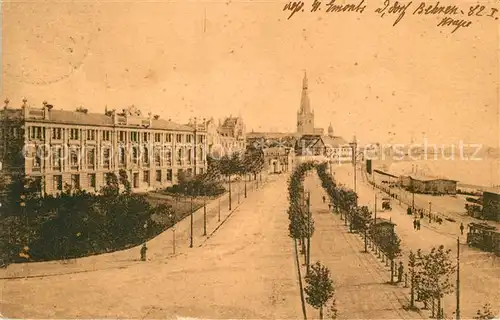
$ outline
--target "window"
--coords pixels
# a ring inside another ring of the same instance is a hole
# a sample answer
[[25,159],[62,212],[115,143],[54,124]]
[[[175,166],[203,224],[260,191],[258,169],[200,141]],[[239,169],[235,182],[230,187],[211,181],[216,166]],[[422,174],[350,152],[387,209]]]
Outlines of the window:
[[138,162],[138,147],[136,146],[134,146],[132,150],[133,151],[132,154],[132,159],[133,163],[137,164]]
[[204,168],[200,168],[199,171],[199,172],[202,176],[204,173]]
[[187,135],[186,137],[187,143],[191,143],[192,139],[192,135]]
[[87,130],[87,140],[91,140],[91,141],[95,140],[95,130],[91,129]]
[[79,138],[79,129],[70,129],[70,140],[78,140]]
[[198,143],[204,143],[205,137],[206,136],[200,135],[198,137]]
[[95,165],[95,149],[88,149],[87,154],[87,163],[88,169],[94,169]]
[[31,127],[31,133],[30,138],[33,140],[38,139],[38,140],[42,139],[42,127]]
[[80,175],[78,174],[72,174],[71,177],[71,185],[72,189],[79,189],[80,187]]
[[62,138],[62,129],[60,128],[52,128],[52,139],[61,140]]
[[143,135],[143,140],[144,142],[148,142],[150,137],[150,133],[144,132]]
[[126,133],[124,131],[120,131],[119,134],[119,141],[121,142],[125,142],[126,138]]
[[193,153],[192,149],[189,149],[187,150],[188,164],[191,164],[192,160],[192,151]]
[[119,148],[119,165],[125,165],[126,161],[125,154],[125,147],[121,146]]
[[161,172],[162,174],[161,170],[156,170],[156,180],[157,182],[161,182],[162,181],[161,177],[162,178]]
[[155,136],[155,142],[161,142],[161,133],[155,133],[154,138]]
[[172,134],[168,133],[170,134],[166,134],[166,142],[171,143],[172,141]]
[[176,137],[176,142],[178,143],[182,143],[182,135],[181,134],[177,134]]
[[110,149],[108,148],[104,148],[103,151],[103,155],[102,159],[103,167],[109,169],[110,165]]
[[167,169],[167,181],[172,181],[172,169]]
[[148,183],[149,183],[149,170],[148,172],[147,170],[143,172],[143,182]]
[[58,191],[62,191],[63,186],[62,181],[62,175],[57,175],[53,176],[53,189]]
[[88,179],[89,187],[94,188],[96,187],[96,174],[88,174]]
[[106,130],[105,129],[102,133],[102,140],[105,141],[110,141],[110,131]]
[[138,141],[138,133],[136,132],[130,132],[130,140],[136,142]]
[[108,172],[106,173],[104,173],[103,176],[104,183],[109,186],[109,180],[111,179],[112,175],[112,173]]
[[70,166],[72,170],[77,170],[78,168],[78,161],[79,163],[78,154],[78,150],[74,148],[73,147],[70,151]]
[[193,168],[188,168],[187,171],[187,176],[190,177],[191,177],[193,172],[192,169]]
[[60,147],[55,147],[54,149],[53,147],[52,158],[52,165],[54,169],[61,169],[62,155],[62,148]]
[[165,151],[165,157],[167,165],[172,165],[172,150],[170,148]]
[[157,166],[161,166],[161,155],[160,150],[159,148],[155,148],[154,151],[154,157],[155,165]]
[[182,148],[179,148],[177,152],[177,164],[181,164],[182,160],[181,160],[183,155]]
[[144,147],[143,151],[144,153],[143,157],[143,161],[145,164],[149,164],[149,151],[147,147]]
[[33,159],[33,171],[38,172],[41,170],[41,158],[39,154],[35,150],[35,155]]

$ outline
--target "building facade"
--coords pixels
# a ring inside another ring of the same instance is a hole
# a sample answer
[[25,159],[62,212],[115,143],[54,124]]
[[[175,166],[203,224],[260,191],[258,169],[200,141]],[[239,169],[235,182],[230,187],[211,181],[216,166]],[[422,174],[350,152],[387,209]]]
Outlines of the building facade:
[[401,186],[407,189],[413,189],[414,193],[433,194],[456,194],[457,181],[448,179],[435,178],[429,177],[420,177],[404,176],[400,176],[399,181]]
[[[163,188],[176,183],[179,172],[184,172],[188,175],[200,174],[206,172],[206,145],[207,141],[205,124],[195,122],[190,125],[181,125],[149,114],[145,116],[133,106],[120,112],[112,111],[101,114],[91,113],[81,108],[76,111],[56,110],[45,102],[41,108],[35,108],[28,105],[25,98],[20,109],[9,108],[7,99],[4,109],[0,111],[1,133],[0,155],[7,173],[16,170],[23,173],[39,182],[42,194],[52,194],[63,191],[67,186],[76,189],[98,192],[106,183],[106,176],[111,173],[118,174],[120,170],[125,170],[134,192]],[[16,143],[23,151],[22,159],[18,164],[14,164],[12,154],[18,152],[8,145],[12,137],[17,137]]]
[[206,121],[208,148],[208,153],[214,157],[218,157],[235,153],[245,153],[247,143],[246,138],[246,127],[241,117],[229,117],[225,118],[223,122],[219,121],[217,125],[214,119],[212,118]]

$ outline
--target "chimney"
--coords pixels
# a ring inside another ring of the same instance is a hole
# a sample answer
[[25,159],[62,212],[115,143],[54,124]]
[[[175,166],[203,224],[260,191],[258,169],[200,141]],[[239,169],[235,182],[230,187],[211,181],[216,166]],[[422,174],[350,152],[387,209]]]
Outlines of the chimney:
[[29,107],[27,105],[27,99],[25,98],[23,98],[22,103],[23,101],[22,110],[22,114],[24,118],[28,118],[27,117],[29,113],[29,109],[28,111]]
[[43,112],[44,120],[50,120],[50,117],[49,112],[51,108],[50,109],[48,104],[47,101],[43,101],[43,108],[42,106]]
[[118,123],[118,118],[115,110],[114,109],[111,111],[111,115],[113,120],[114,125],[117,125]]

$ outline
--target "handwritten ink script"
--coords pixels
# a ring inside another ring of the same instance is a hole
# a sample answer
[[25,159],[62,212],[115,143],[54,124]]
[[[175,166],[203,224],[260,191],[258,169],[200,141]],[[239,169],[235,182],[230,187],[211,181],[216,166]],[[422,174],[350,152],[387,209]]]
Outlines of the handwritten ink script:
[[330,14],[348,13],[361,15],[366,14],[375,14],[384,19],[388,17],[394,19],[393,26],[396,26],[406,15],[413,16],[426,16],[435,17],[437,21],[437,27],[444,28],[448,28],[452,34],[461,28],[468,28],[473,24],[473,20],[477,21],[489,19],[490,21],[498,20],[498,9],[492,6],[478,4],[448,5],[441,4],[439,1],[433,3],[419,2],[402,2],[390,0],[385,0],[381,5],[369,7],[365,0],[361,0],[351,3],[340,3],[336,0],[330,0],[326,1],[318,0],[312,0],[312,3],[306,5],[305,1],[291,1],[284,6],[282,11],[289,13],[288,20],[298,13],[309,12],[323,12]]

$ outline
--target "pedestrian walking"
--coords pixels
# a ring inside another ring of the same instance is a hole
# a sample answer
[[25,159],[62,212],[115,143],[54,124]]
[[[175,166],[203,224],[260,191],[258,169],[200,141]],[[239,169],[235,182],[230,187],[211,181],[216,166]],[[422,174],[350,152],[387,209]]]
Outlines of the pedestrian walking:
[[415,218],[413,221],[414,230],[418,229],[417,228],[417,222]]
[[417,230],[420,230],[421,226],[420,219],[416,221]]
[[403,270],[404,272],[403,262],[400,261],[398,269],[398,282],[402,282]]
[[146,243],[144,243],[140,251],[141,257],[141,261],[146,261],[146,253],[148,249],[146,245]]
[[460,228],[461,235],[463,235],[464,227],[463,223],[461,223]]
[[422,209],[420,213],[420,218],[423,219],[424,218],[424,214]]

